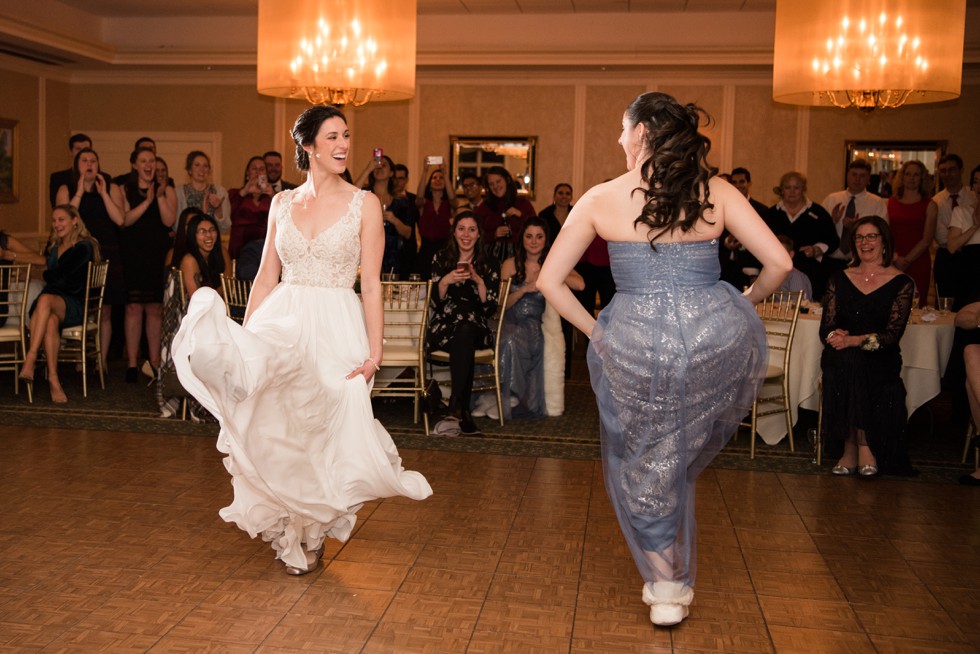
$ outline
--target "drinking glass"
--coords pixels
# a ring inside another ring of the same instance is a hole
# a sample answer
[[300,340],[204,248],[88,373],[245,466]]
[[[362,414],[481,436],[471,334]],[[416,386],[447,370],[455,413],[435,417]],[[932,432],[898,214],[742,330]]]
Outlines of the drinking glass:
[[939,297],[937,300],[938,307],[940,312],[940,315],[944,315],[948,314],[952,307],[953,303],[953,297]]

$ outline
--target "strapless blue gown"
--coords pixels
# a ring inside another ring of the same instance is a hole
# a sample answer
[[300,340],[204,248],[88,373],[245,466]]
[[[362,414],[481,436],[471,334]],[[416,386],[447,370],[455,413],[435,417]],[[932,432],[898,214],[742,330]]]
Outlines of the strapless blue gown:
[[694,506],[696,477],[726,443],[748,412],[764,375],[768,353],[764,328],[752,304],[730,284],[721,281],[716,239],[711,241],[657,244],[655,251],[648,243],[610,242],[608,246],[617,293],[598,318],[588,353],[590,373],[599,408],[605,484],[640,572],[646,581],[678,581],[694,586],[695,532]]
[[[501,335],[500,356],[500,379],[505,419],[510,419],[514,413],[522,417],[537,417],[545,415],[546,409],[544,390],[544,340],[542,326],[542,318],[546,305],[544,297],[539,291],[522,296],[505,314]],[[511,395],[519,398],[518,408],[512,410],[510,400]],[[512,290],[522,287],[525,282],[512,285]]]

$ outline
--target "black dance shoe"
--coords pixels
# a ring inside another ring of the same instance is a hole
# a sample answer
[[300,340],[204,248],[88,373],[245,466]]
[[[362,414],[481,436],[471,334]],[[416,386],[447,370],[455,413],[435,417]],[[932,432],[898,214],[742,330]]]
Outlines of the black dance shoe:
[[126,369],[125,378],[125,382],[128,384],[135,384],[138,380],[138,376],[139,372],[136,367],[130,367]]
[[477,427],[473,421],[472,417],[468,414],[464,414],[459,423],[460,431],[461,435],[470,436],[480,435],[481,431]]

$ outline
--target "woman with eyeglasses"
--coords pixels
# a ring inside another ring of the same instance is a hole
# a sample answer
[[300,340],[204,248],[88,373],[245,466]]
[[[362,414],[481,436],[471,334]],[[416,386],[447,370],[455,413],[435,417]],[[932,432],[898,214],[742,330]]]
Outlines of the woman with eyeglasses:
[[913,301],[915,282],[895,265],[895,245],[890,226],[879,216],[865,216],[856,222],[850,238],[852,258],[849,267],[832,275],[828,283],[819,335],[825,344],[821,360],[823,391],[823,435],[830,451],[843,447],[843,453],[832,471],[834,475],[872,477],[881,472],[896,474],[913,474],[903,439],[907,421],[906,392],[901,376],[902,358],[899,343],[907,325]]

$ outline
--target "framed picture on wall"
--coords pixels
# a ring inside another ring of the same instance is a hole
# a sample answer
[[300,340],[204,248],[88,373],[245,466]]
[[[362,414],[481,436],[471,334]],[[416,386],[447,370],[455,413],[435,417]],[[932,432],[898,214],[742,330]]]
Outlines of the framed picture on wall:
[[939,190],[935,177],[936,162],[946,153],[947,140],[934,140],[930,141],[846,141],[845,148],[844,186],[846,186],[846,166],[856,159],[865,159],[871,166],[871,181],[868,190],[882,197],[888,198],[892,193],[892,177],[905,161],[916,160],[922,162],[931,177],[928,186],[933,194]]
[[18,145],[17,125],[18,121],[0,118],[0,202],[10,203],[18,200],[18,178],[17,171],[19,162],[17,149]]

